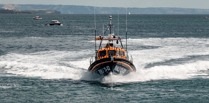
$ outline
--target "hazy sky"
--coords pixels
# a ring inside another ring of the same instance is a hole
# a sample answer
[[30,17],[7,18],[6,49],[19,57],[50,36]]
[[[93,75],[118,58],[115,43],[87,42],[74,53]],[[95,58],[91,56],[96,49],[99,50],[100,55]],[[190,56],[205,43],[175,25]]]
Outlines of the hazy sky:
[[137,7],[141,8],[150,7],[173,7],[190,8],[194,8],[209,9],[209,0],[0,0],[0,4],[46,4],[69,5],[84,5],[89,6],[106,7]]

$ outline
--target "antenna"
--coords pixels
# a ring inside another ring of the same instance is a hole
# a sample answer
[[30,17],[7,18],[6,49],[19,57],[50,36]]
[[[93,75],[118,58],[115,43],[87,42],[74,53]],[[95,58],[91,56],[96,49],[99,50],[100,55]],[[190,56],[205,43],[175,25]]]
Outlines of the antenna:
[[95,10],[95,6],[94,9],[94,19],[95,31],[96,29],[96,21]]
[[126,8],[126,52],[127,50],[127,6]]
[[103,37],[104,35],[104,23],[103,25]]
[[94,8],[94,18],[95,30],[95,53],[96,51],[96,23],[95,10],[95,6]]
[[126,8],[126,33],[127,31],[127,6]]
[[118,11],[118,37],[119,35],[119,9]]

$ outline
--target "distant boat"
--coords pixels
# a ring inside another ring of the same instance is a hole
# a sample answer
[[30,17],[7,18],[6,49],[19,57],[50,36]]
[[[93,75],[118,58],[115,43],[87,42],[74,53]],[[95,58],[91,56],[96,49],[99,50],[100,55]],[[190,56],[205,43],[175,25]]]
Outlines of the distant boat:
[[44,24],[47,25],[62,25],[60,24],[62,23],[57,20],[53,20],[48,24]]
[[57,20],[52,20],[49,25],[62,25],[60,24],[62,23]]
[[129,16],[131,14],[129,11]]
[[42,20],[42,18],[38,16],[33,17],[34,20]]

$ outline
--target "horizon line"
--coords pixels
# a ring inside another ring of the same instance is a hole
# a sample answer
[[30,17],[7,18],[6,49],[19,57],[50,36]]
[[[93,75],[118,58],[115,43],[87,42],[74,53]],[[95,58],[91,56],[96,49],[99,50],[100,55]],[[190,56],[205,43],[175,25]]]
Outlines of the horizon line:
[[[204,8],[189,8],[175,7],[112,7],[98,6],[87,6],[89,7],[95,7],[102,8],[100,7],[107,8],[174,8],[187,9],[202,9]],[[68,5],[62,4],[6,4],[0,3],[0,5],[58,5],[71,6],[85,6],[87,5],[72,5],[66,4]],[[207,9],[203,9],[205,10],[207,10]]]

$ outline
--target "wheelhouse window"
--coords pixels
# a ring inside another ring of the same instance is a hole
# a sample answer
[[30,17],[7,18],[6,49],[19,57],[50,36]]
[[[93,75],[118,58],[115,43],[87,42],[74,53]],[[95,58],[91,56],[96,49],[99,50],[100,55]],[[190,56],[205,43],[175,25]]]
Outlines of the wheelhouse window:
[[121,56],[125,56],[124,53],[124,51],[119,51],[119,55]]
[[116,54],[115,50],[109,50],[108,52],[108,56],[114,56]]
[[99,54],[100,57],[102,57],[106,55],[106,51],[100,51]]

